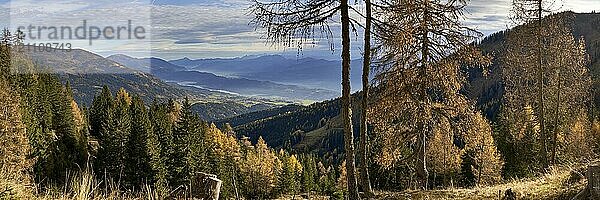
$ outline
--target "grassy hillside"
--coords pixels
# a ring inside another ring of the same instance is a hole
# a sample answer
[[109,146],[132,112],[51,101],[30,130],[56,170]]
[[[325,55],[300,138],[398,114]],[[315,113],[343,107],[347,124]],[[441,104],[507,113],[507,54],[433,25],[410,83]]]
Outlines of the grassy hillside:
[[570,199],[583,189],[587,184],[586,179],[582,179],[579,172],[573,170],[572,168],[563,166],[550,169],[548,173],[540,177],[527,179],[513,180],[506,183],[492,186],[480,187],[476,187],[469,189],[450,189],[430,190],[426,191],[420,190],[409,190],[401,192],[383,192],[378,195],[378,199],[437,199],[460,200],[475,199],[479,200],[490,199],[502,199],[506,190],[510,189],[514,192],[517,199],[546,200],[555,199]]

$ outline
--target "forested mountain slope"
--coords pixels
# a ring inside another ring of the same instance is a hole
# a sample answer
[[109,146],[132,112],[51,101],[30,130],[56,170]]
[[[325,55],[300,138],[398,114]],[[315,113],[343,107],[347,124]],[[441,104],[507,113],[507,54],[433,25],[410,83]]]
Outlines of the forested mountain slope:
[[222,119],[215,122],[220,126],[228,122],[231,126],[236,126],[249,123],[254,121],[273,117],[275,116],[293,112],[307,107],[305,106],[294,104],[290,104],[280,107],[272,108],[260,111],[252,112],[244,114],[239,115],[234,117]]
[[[303,107],[298,108],[290,107],[285,107],[250,113],[219,121],[221,124],[226,123],[231,123],[234,127],[234,131],[240,136],[250,137],[250,141],[257,141],[260,135],[271,146],[285,148],[296,148],[299,143],[313,144],[316,141],[320,146],[313,149],[316,152],[324,152],[343,146],[341,130],[338,130],[340,124],[335,122],[335,118],[340,114],[340,100],[338,99],[316,103]],[[357,119],[360,114],[360,98],[358,98],[359,93],[355,93],[352,100],[354,127],[356,134],[359,128]],[[311,132],[323,127],[327,127],[316,134]],[[313,141],[304,141],[305,138],[311,138]],[[324,137],[315,138],[315,134]],[[265,116],[264,118],[258,119],[255,118]]]
[[[335,118],[339,113],[339,99],[334,100],[317,103],[302,109],[274,114],[267,118],[235,126],[235,130],[240,135],[250,136],[254,141],[261,135],[273,147],[293,147],[297,149],[305,149],[307,144],[313,148],[322,148],[315,151],[324,151],[336,146],[335,133],[339,127],[332,123],[327,128],[323,128],[327,120]],[[477,107],[485,113],[487,118],[493,121],[499,111],[503,90],[500,67],[501,57],[503,53],[507,30],[492,34],[484,38],[479,44],[483,51],[493,57],[493,64],[488,68],[489,74],[483,77],[481,69],[472,69],[468,70],[469,80],[463,91],[468,97],[476,103]],[[591,62],[589,66],[593,77],[594,85],[593,89],[596,105],[599,101],[600,96],[597,92],[600,86],[600,14],[596,13],[580,14],[565,12],[560,15],[574,15],[572,26],[576,37],[582,37],[586,40],[587,50]],[[358,115],[361,111],[359,106],[360,100],[355,96],[353,103],[353,116],[355,135],[358,131]],[[233,121],[251,121],[249,115],[243,115],[233,119],[227,119]]]
[[234,129],[238,135],[250,137],[251,141],[257,141],[259,136],[262,136],[269,145],[277,147],[283,147],[291,138],[293,132],[300,131],[307,132],[315,129],[319,127],[319,121],[326,120],[334,117],[339,114],[340,106],[339,100],[335,100],[322,102],[313,104],[299,110],[280,114],[241,125],[235,126]]
[[[180,100],[187,96],[194,104],[194,110],[202,114],[203,119],[211,121],[234,116],[241,114],[274,107],[284,102],[261,98],[252,98],[194,87],[186,87],[168,83],[155,76],[144,72],[144,66],[138,63],[128,62],[124,64],[108,59],[94,53],[79,49],[75,49],[69,52],[60,50],[52,51],[21,51],[18,56],[23,56],[24,60],[30,60],[38,71],[57,74],[62,83],[69,82],[73,91],[74,99],[81,105],[91,105],[92,100],[101,90],[105,84],[114,94],[121,88],[139,95],[146,102],[150,103],[154,101],[165,101],[169,99],[176,99]],[[157,59],[152,61],[157,71],[183,70],[185,68]]]
[[[488,76],[482,76],[481,70],[471,70],[468,84],[465,88],[465,92],[469,98],[476,101],[478,106],[486,115],[488,119],[493,120],[499,111],[502,96],[504,91],[501,80],[502,79],[500,65],[505,49],[506,34],[512,30],[506,30],[492,34],[481,41],[479,45],[483,51],[493,57],[493,64],[488,68],[489,72]],[[599,90],[600,88],[600,13],[581,13],[566,12],[558,14],[563,16],[572,18],[571,27],[576,38],[584,38],[587,52],[590,57],[589,69],[592,76],[593,86],[592,90],[596,107],[598,107],[600,98]]]
[[197,102],[192,105],[191,109],[200,116],[201,119],[212,122],[245,114],[255,112],[259,112],[268,109],[275,109],[280,106],[265,101],[265,103],[257,102],[250,102],[246,103],[243,101],[228,100],[230,101],[226,100],[222,102]]
[[153,76],[137,70],[131,69],[121,64],[105,58],[99,55],[80,49],[75,49],[69,52],[60,50],[52,51],[24,51],[23,53],[32,60],[36,66],[52,66],[45,69],[45,71],[58,74],[62,82],[69,81],[73,87],[75,100],[86,105],[90,105],[92,99],[101,89],[103,85],[106,85],[115,92],[121,87],[127,90],[141,95],[144,100],[150,102],[154,99],[163,100],[170,98],[178,98],[188,96],[191,98],[207,98],[212,95],[222,95],[206,90],[189,90],[168,84]]

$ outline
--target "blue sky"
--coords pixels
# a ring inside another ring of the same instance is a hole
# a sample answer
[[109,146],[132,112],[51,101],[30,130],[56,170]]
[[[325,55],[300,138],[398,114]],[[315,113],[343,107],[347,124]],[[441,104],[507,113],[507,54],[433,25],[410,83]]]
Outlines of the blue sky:
[[[99,40],[90,45],[88,40],[70,40],[52,41],[73,43],[73,47],[87,49],[105,56],[118,53],[123,53],[139,57],[155,56],[170,59],[185,57],[196,58],[235,57],[258,54],[283,54],[294,56],[298,53],[296,49],[279,47],[266,44],[261,32],[248,25],[250,18],[247,14],[248,0],[93,0],[0,0],[0,25],[12,27],[31,25],[38,26],[63,26],[78,27],[84,19],[89,24],[100,27],[113,26],[125,26],[130,19],[135,26],[142,26],[145,30],[145,39],[127,40]],[[508,16],[511,0],[471,0],[467,10],[465,23],[487,35],[511,26]],[[301,52],[302,56],[306,56],[333,59],[339,58],[339,37],[332,40],[337,51],[329,51],[329,42],[325,40],[316,41]],[[557,3],[559,10],[571,10],[578,12],[600,11],[600,0],[564,0]],[[353,37],[353,56],[358,58],[362,51],[360,37]],[[333,29],[339,29],[336,20],[332,22]],[[28,42],[47,42],[38,40]],[[360,8],[360,1],[355,7]]]

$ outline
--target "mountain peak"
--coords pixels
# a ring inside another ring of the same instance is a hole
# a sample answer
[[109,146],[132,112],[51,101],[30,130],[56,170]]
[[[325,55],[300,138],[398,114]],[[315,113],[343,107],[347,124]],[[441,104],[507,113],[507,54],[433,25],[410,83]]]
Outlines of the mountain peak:
[[240,57],[239,57],[236,59],[243,60],[247,60],[264,59],[285,59],[285,57],[281,55],[277,54],[258,54],[254,55],[247,55]]
[[128,55],[124,54],[114,54],[112,55],[105,57],[112,60],[112,58],[117,58],[132,59],[136,59]]

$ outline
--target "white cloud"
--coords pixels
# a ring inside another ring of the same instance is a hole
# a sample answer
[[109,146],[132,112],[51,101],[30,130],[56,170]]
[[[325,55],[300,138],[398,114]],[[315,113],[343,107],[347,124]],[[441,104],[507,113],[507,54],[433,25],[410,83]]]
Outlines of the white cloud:
[[[58,25],[79,26],[85,18],[89,23],[98,26],[116,26],[126,24],[128,19],[147,28],[148,38],[143,41],[106,41],[98,42],[92,46],[85,46],[85,41],[73,41],[81,47],[104,54],[121,53],[139,54],[146,51],[155,56],[168,58],[191,57],[233,57],[254,54],[276,53],[291,54],[298,53],[294,48],[274,48],[263,40],[261,31],[257,31],[249,24],[251,17],[247,16],[249,1],[245,0],[132,0],[128,1],[116,0],[98,0],[94,1],[80,0],[13,0],[0,5],[0,24],[5,26],[29,23],[36,25]],[[477,29],[486,34],[492,33],[512,26],[508,17],[512,0],[471,0],[467,8],[465,19],[465,24]],[[304,49],[305,55],[327,58],[339,58],[339,37],[334,37],[332,41],[337,50],[332,53],[329,49],[329,42],[323,39]],[[590,12],[594,9],[600,9],[600,0],[568,0],[561,4],[561,10],[572,10],[576,12]],[[354,57],[360,55],[362,41],[360,28],[357,36],[352,35]],[[339,20],[333,19],[331,25],[335,36],[339,35]],[[361,11],[363,7],[360,1],[356,6]]]

